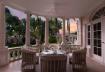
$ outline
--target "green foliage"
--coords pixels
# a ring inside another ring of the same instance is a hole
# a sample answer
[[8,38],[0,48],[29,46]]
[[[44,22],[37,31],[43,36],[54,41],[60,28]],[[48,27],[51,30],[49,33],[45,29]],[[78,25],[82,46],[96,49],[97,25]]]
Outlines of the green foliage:
[[49,42],[54,43],[58,42],[57,41],[57,33],[59,33],[59,29],[61,29],[61,21],[60,21],[56,18],[51,18],[51,20],[49,20],[49,34],[50,38],[49,36]]
[[20,25],[21,31],[20,30],[21,33],[20,34],[24,36],[25,36],[26,25],[26,21],[27,20],[23,19],[21,21],[21,27]]
[[37,19],[31,17],[30,24],[31,32],[31,36],[40,40],[42,44],[43,41],[44,43],[44,37],[45,31],[44,33],[45,29],[45,22],[42,20],[40,20],[42,19],[37,17]]
[[12,47],[21,46],[25,44],[8,44],[8,47]]
[[60,21],[56,18],[51,18],[51,20],[49,20],[49,34],[51,35],[55,35],[56,36],[59,31],[60,28],[61,30],[61,21]]
[[[12,44],[14,43],[8,43],[8,37],[9,38],[11,38],[13,36],[17,36],[18,37],[17,40],[18,40],[16,46],[19,44],[20,40],[22,41],[20,38],[19,40],[20,36],[24,37],[25,33],[25,23],[26,23],[25,19],[20,20],[17,16],[13,16],[7,7],[6,9],[5,7],[5,11],[6,25],[6,36],[7,40],[6,38],[7,42],[6,40],[6,45],[11,46]],[[12,40],[10,39],[9,39],[10,42]],[[14,44],[13,46],[15,46]],[[10,44],[11,44],[11,45],[10,45]]]
[[49,36],[49,43],[57,43],[57,38],[54,36]]
[[[17,35],[18,38],[23,37],[23,41],[25,41],[25,36],[26,22],[25,18],[21,20],[16,16],[13,16],[7,7],[6,9],[5,7],[6,24],[6,35],[7,37],[5,38],[9,38],[9,37]],[[35,38],[40,39],[41,43],[45,42],[44,41],[45,31],[45,21],[41,20],[41,18],[37,17],[37,19],[36,19],[33,17],[31,17],[30,20],[30,33],[32,38],[30,39],[37,39]],[[49,42],[54,43],[58,42],[57,41],[56,37],[58,32],[59,32],[59,29],[61,29],[61,21],[60,21],[56,18],[51,18],[53,19],[49,20]],[[19,44],[13,45],[13,43],[11,43],[7,45],[12,46],[13,46],[22,45],[18,43]],[[17,39],[20,40],[22,39]],[[6,42],[8,42],[7,40]]]
[[8,8],[5,9],[6,19],[6,25],[7,23],[6,28],[7,32],[6,32],[8,36],[12,36],[16,34],[20,35],[24,33],[21,32],[23,32],[24,26],[22,25],[25,25],[21,23],[21,19],[20,21],[19,18],[17,16],[13,16],[10,12]]

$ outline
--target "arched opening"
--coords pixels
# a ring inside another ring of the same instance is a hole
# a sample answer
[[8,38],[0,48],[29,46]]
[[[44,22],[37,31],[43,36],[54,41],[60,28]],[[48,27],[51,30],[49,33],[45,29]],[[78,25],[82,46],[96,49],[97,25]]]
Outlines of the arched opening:
[[102,53],[103,54],[102,52],[104,51],[102,51],[103,49],[103,44],[101,43],[103,40],[103,31],[102,33],[103,28],[102,25],[103,27],[102,17],[104,17],[105,15],[105,6],[101,8],[94,14],[94,16],[92,18],[92,35],[93,33],[92,38],[93,52],[94,54],[98,56],[103,57]]
[[104,54],[105,48],[104,50],[105,44],[104,46],[105,39],[104,38],[105,34],[104,29],[105,31],[105,24],[104,26],[105,20],[105,4],[103,7],[103,5],[97,9],[94,10],[96,11],[93,11],[92,15],[90,17],[90,21],[91,21],[87,26],[87,46],[92,48],[91,49],[91,50],[93,58],[97,61],[101,63],[105,62],[105,57],[104,59],[105,55],[104,57],[105,53]]
[[93,17],[92,16],[92,21],[100,18],[103,16],[105,16],[105,6],[103,7],[97,11]]

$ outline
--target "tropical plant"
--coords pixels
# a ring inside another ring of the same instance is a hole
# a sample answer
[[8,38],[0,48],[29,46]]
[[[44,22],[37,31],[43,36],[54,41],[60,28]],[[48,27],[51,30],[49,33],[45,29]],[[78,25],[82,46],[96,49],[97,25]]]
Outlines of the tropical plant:
[[31,17],[30,24],[31,32],[31,36],[34,37],[36,38],[34,39],[38,39],[42,42],[44,42],[44,31],[45,27],[44,29],[45,25],[44,27],[45,23],[43,20],[40,20],[42,19],[37,17],[37,19]]
[[[9,38],[13,36],[16,37],[14,38],[18,40],[17,43],[17,45],[19,45],[21,41],[20,37],[21,39],[21,35],[23,37],[25,33],[24,29],[25,31],[25,26],[24,22],[21,22],[25,20],[20,20],[17,16],[13,16],[8,8],[5,8],[5,12],[6,24],[6,38]],[[8,45],[8,39],[6,39],[7,41],[6,40],[6,45]],[[17,39],[17,37],[18,37],[18,38]]]
[[[49,20],[49,42],[54,43],[55,40],[55,43],[57,42],[57,33],[59,33],[59,29],[61,29],[61,21],[60,21],[56,18],[51,18],[51,20]],[[53,40],[53,39],[54,39],[54,40]]]

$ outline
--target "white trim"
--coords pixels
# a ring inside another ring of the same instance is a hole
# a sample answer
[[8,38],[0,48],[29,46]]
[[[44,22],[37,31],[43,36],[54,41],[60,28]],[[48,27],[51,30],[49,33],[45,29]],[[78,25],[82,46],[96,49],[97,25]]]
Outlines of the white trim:
[[101,57],[97,55],[93,54],[93,59],[97,61],[98,62],[103,63],[103,57],[101,55]]
[[[86,31],[86,44],[87,52],[87,56],[91,57],[92,55],[92,43],[91,39],[92,41],[91,30],[91,23],[89,23],[85,25],[86,27],[85,26],[86,30],[85,33]],[[90,24],[90,45],[88,45],[88,27]]]
[[[104,48],[101,46],[101,53],[102,55],[100,56],[99,56],[93,53],[95,52],[93,51],[92,52],[93,59],[97,61],[98,62],[103,63],[103,55],[102,53],[103,53],[102,49]],[[102,25],[101,18],[97,19],[93,21],[92,20],[92,50],[95,50],[93,48],[94,47],[93,44],[93,25],[97,23],[101,22],[101,32],[102,30]],[[101,41],[102,39],[102,31],[101,33]]]
[[101,18],[100,18],[98,19],[97,19],[93,21],[92,20],[92,24],[94,24],[100,22],[101,22]]
[[102,25],[101,23],[102,27],[101,25],[102,31],[101,35],[102,34],[102,52],[103,62],[105,66],[105,44],[103,42],[105,42],[105,36],[104,38],[105,34],[105,16],[101,18]]

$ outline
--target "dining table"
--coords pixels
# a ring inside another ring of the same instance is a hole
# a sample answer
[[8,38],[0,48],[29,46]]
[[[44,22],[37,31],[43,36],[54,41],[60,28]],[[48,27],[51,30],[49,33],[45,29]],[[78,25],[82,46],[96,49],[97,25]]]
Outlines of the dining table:
[[56,49],[58,50],[43,50],[41,53],[41,55],[54,54],[66,54],[66,52],[62,50]]

